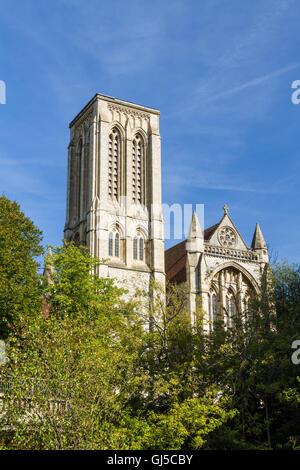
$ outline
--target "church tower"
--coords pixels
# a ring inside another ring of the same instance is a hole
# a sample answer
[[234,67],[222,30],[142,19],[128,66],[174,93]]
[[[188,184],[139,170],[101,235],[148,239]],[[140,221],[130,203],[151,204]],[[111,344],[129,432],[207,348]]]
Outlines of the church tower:
[[102,277],[108,277],[116,279],[118,285],[127,288],[133,295],[136,287],[147,289],[152,278],[165,285],[164,262],[164,240],[161,198],[161,146],[159,128],[159,111],[154,109],[102,95],[96,94],[92,99],[70,123],[70,143],[68,149],[68,175],[66,220],[64,232],[66,241],[72,240],[78,245],[87,245],[92,255],[101,258],[98,274]]

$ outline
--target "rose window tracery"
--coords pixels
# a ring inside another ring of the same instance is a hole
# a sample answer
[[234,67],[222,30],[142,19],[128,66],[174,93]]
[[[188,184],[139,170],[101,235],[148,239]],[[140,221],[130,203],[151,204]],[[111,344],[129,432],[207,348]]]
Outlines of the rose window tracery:
[[230,227],[223,227],[219,230],[218,234],[218,238],[221,245],[225,247],[233,247],[236,245],[237,241],[237,237],[235,231]]

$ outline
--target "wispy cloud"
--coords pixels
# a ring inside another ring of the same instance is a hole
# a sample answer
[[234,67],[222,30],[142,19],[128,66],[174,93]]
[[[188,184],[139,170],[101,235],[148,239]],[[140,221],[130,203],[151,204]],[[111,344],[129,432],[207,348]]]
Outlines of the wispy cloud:
[[[299,168],[291,160],[298,161],[297,121],[300,109],[291,105],[287,88],[290,78],[300,70],[299,53],[299,2],[292,0],[262,0],[258,2],[244,2],[240,9],[240,1],[201,0],[162,2],[158,0],[148,2],[139,0],[106,2],[75,0],[56,0],[45,2],[15,0],[2,8],[0,20],[2,40],[0,46],[1,64],[12,98],[7,106],[0,109],[0,188],[27,206],[51,236],[56,232],[60,238],[64,220],[68,128],[68,122],[97,91],[161,109],[162,161],[164,172],[163,189],[165,199],[190,200],[204,199],[213,209],[226,199],[231,207],[235,207],[245,225],[252,223],[252,213],[244,210],[243,203],[259,209],[265,215],[274,243],[280,246],[283,238],[272,233],[278,214],[268,216],[269,206],[276,200],[276,212],[284,214],[288,223],[295,224],[295,238],[299,230],[298,190]],[[289,173],[295,177],[292,182],[286,178]]]
[[220,173],[220,170],[206,170],[203,168],[197,170],[193,167],[178,167],[169,169],[166,179],[166,183],[172,187],[176,188],[176,191],[186,191],[187,186],[186,181],[188,182],[189,191],[203,189],[209,190],[242,192],[246,193],[269,194],[278,194],[286,192],[287,188],[280,184],[276,184],[267,187],[266,185],[257,183],[254,185],[249,185],[249,181],[245,181],[245,184],[232,184],[232,180],[243,180],[242,175],[236,175],[228,176],[228,170]]
[[10,166],[15,167],[17,166],[18,168],[23,167],[33,166],[34,168],[43,167],[65,168],[66,166],[66,162],[59,160],[52,160],[47,158],[33,159],[29,159],[23,158],[19,159],[15,158],[2,158],[0,155],[0,165],[3,170],[4,165],[5,166],[9,167]]
[[215,101],[221,98],[229,96],[245,90],[249,88],[257,86],[263,83],[281,75],[287,72],[295,69],[300,68],[300,62],[287,66],[280,69],[264,75],[248,81],[244,83],[225,91],[216,94],[206,99],[207,103]]

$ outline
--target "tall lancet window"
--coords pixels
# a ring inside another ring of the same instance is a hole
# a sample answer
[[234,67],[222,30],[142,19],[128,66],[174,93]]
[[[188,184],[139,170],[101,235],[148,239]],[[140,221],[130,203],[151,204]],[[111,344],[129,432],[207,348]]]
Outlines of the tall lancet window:
[[142,139],[138,133],[133,140],[132,159],[132,198],[134,203],[139,202],[137,203],[144,204],[144,198],[143,194],[144,190],[143,171],[143,143]]
[[145,261],[145,242],[143,237],[139,230],[138,228],[137,233],[133,240],[133,258],[134,260]]
[[118,131],[114,128],[109,136],[108,174],[108,194],[110,199],[118,200],[119,196],[119,189],[120,183],[119,179],[120,159],[120,137]]
[[139,257],[140,261],[143,261],[144,259],[144,241],[142,237],[139,240]]
[[121,257],[121,250],[120,235],[118,229],[119,228],[113,228],[109,234],[108,243],[108,253],[110,257],[119,258]]
[[138,240],[136,236],[133,241],[133,259],[136,260],[138,259],[138,250],[137,246],[138,244]]
[[227,328],[231,328],[233,325],[233,319],[235,315],[235,299],[233,294],[231,290],[229,290],[226,297],[226,324]]
[[82,171],[82,141],[80,138],[80,140],[77,147],[77,158],[76,179],[76,184],[75,188],[76,194],[76,215],[77,219],[80,219],[81,215],[81,203],[82,189],[81,185]]
[[85,145],[84,156],[84,174],[83,201],[83,207],[84,215],[86,218],[86,213],[88,212],[89,204],[89,169],[90,167],[89,163],[90,153],[90,135],[88,132]]
[[217,300],[216,293],[214,289],[210,288],[208,295],[208,303],[209,323],[209,330],[212,331],[217,320]]
[[109,256],[113,256],[113,245],[114,237],[112,233],[109,233]]
[[209,322],[209,330],[211,333],[212,329],[212,311],[211,298],[210,294],[207,294],[208,300],[208,306]]
[[217,302],[216,295],[213,291],[212,296],[212,317],[214,324],[217,320]]
[[120,245],[119,247],[120,243],[120,240],[119,235],[120,234],[116,233],[115,238],[115,254],[114,252],[115,257],[119,257]]

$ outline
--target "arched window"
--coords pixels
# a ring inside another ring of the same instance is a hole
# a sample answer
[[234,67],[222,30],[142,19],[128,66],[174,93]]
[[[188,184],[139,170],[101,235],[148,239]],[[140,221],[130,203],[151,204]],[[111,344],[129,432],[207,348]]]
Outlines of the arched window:
[[230,311],[229,302],[229,298],[227,294],[226,299],[226,325],[229,329],[230,325],[230,314],[229,309]]
[[120,236],[117,228],[113,228],[111,232],[109,233],[108,248],[108,253],[110,257],[120,258]]
[[217,304],[216,295],[217,294],[213,293],[212,298],[212,308],[213,322],[215,323],[217,320]]
[[233,293],[230,289],[227,293],[226,298],[226,324],[227,328],[229,328],[233,326],[233,319],[235,315],[236,311],[235,302],[235,298]]
[[210,293],[207,294],[208,298],[208,306],[209,322],[209,330],[211,333],[212,329],[212,308],[211,297]]
[[88,132],[87,134],[85,146],[84,151],[84,174],[83,201],[83,207],[84,215],[86,218],[86,213],[88,212],[89,204],[89,172],[90,164],[89,166],[90,152],[90,133]]
[[116,233],[115,238],[115,257],[119,257],[119,235],[120,234]]
[[211,332],[214,327],[214,324],[217,320],[217,299],[215,290],[211,288],[208,293],[208,303],[209,323],[209,329]]
[[139,242],[139,257],[140,261],[143,261],[144,259],[144,241],[142,237],[140,237]]
[[134,203],[139,202],[137,203],[144,204],[144,179],[143,175],[144,171],[144,164],[143,145],[143,141],[140,135],[138,133],[133,140],[132,149],[132,199]]
[[231,320],[235,315],[235,301],[233,296],[231,296],[230,303],[230,312]]
[[77,147],[77,158],[76,179],[76,186],[75,190],[76,194],[76,215],[77,219],[80,219],[81,215],[81,185],[82,165],[82,139],[80,139],[80,140]]
[[138,241],[136,237],[135,237],[133,241],[133,259],[136,260],[137,260],[138,257],[137,248]]
[[109,136],[108,161],[108,195],[110,199],[117,200],[119,199],[120,191],[120,137],[119,132],[114,128]]
[[243,310],[245,315],[249,314],[248,313],[249,305],[249,295],[250,294],[246,293],[244,298],[243,301]]
[[109,256],[113,256],[113,235],[111,232],[109,235]]
[[145,255],[144,239],[138,228],[137,233],[133,240],[133,259],[135,260],[144,261]]

